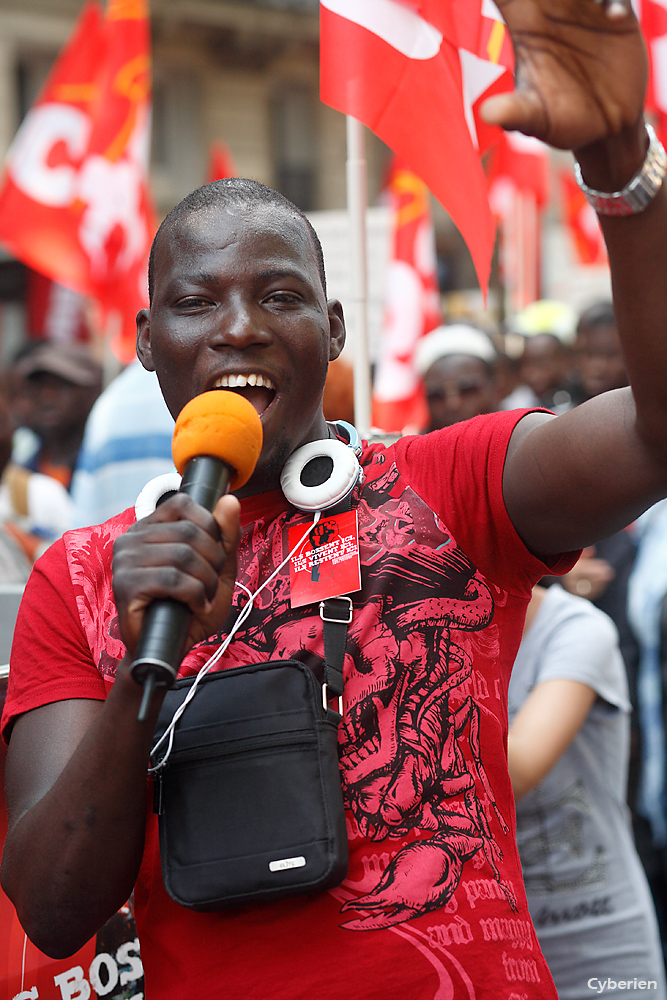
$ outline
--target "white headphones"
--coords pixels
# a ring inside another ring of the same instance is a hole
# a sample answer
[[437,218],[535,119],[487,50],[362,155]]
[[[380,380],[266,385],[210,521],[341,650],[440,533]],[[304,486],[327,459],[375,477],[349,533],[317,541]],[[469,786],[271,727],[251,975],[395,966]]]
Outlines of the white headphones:
[[154,512],[160,501],[168,495],[177,492],[181,484],[181,477],[176,471],[155,477],[144,486],[137,498],[135,505],[135,512],[137,521]]
[[[288,502],[298,509],[307,512],[323,511],[335,506],[348,497],[356,485],[363,482],[363,471],[357,458],[361,453],[361,440],[355,428],[346,421],[335,421],[330,424],[337,437],[308,443],[294,451],[283,468],[280,479],[281,489]],[[181,477],[176,473],[169,473],[152,479],[141,491],[135,505],[137,520],[153,512],[162,498],[180,488]],[[322,458],[330,459],[332,467],[329,476],[320,485],[308,486],[303,483],[303,473],[310,462]]]

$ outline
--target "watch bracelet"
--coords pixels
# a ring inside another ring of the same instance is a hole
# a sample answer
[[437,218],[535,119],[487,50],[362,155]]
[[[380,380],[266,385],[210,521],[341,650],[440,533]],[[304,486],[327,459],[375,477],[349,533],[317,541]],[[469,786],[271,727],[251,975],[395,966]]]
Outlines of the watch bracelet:
[[640,213],[645,210],[660,190],[665,177],[667,165],[667,155],[651,124],[645,125],[649,140],[649,145],[643,165],[630,181],[621,191],[608,193],[595,190],[589,187],[583,179],[580,165],[575,160],[575,178],[586,198],[598,214],[610,216],[627,216]]

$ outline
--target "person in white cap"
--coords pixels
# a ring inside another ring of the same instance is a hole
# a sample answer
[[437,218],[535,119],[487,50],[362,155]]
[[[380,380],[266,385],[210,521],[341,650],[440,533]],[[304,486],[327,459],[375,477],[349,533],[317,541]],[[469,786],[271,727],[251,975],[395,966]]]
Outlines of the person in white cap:
[[498,392],[496,378],[497,351],[487,333],[465,324],[451,324],[437,327],[418,342],[415,355],[416,369],[422,377],[429,414],[428,431],[439,429],[480,414],[490,413],[498,408]]

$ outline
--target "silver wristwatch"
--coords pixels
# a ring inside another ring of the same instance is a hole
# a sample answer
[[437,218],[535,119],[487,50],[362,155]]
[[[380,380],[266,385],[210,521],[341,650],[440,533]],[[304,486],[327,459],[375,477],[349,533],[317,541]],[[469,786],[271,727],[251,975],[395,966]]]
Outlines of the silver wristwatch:
[[609,193],[598,191],[591,188],[584,182],[579,164],[575,160],[575,177],[580,188],[597,213],[601,215],[614,216],[628,216],[642,212],[656,196],[661,187],[666,174],[667,158],[664,148],[651,125],[646,124],[646,129],[650,140],[646,158],[641,168],[621,191]]

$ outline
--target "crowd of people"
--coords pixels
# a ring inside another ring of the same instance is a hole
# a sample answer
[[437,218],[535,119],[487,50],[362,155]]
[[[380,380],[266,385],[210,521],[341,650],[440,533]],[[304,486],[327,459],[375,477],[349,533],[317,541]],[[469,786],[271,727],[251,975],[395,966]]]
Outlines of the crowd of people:
[[[149,1000],[179,1000],[199,995],[272,1000],[379,1000],[399,994],[417,1000],[577,1000],[608,988],[618,996],[667,991],[655,909],[629,828],[625,800],[634,706],[635,818],[645,821],[652,862],[665,858],[663,648],[667,614],[654,569],[667,495],[667,285],[667,199],[665,154],[643,121],[645,55],[631,6],[623,0],[520,0],[502,5],[517,55],[517,92],[487,102],[486,119],[575,151],[585,192],[600,214],[613,276],[614,299],[574,317],[564,305],[540,302],[513,321],[524,351],[506,358],[489,332],[451,323],[423,338],[417,357],[430,413],[430,427],[389,444],[363,442],[344,504],[324,511],[328,533],[343,529],[359,563],[361,587],[349,594],[339,758],[350,868],[333,888],[208,910],[179,904],[164,888],[160,856],[158,782],[146,777],[163,690],[147,705],[130,669],[149,605],[164,598],[186,605],[190,615],[181,677],[195,677],[215,654],[217,669],[293,658],[317,672],[330,663],[320,607],[291,600],[290,537],[307,537],[312,519],[280,486],[284,464],[301,446],[353,440],[322,409],[328,366],[340,357],[346,335],[341,304],[328,298],[320,241],[305,216],[281,195],[252,180],[226,179],[196,190],[167,215],[154,241],[149,270],[150,308],[138,313],[138,361],[101,397],[92,361],[56,360],[50,347],[32,347],[14,364],[7,388],[9,409],[32,436],[32,453],[13,457],[29,476],[50,476],[71,501],[79,473],[87,491],[108,463],[104,500],[127,509],[96,514],[43,550],[28,580],[17,624],[2,729],[9,746],[6,777],[9,826],[1,880],[30,939],[49,956],[70,956],[133,895]],[[140,519],[115,488],[149,459],[137,423],[108,416],[139,398],[145,370],[154,400],[157,377],[166,408],[146,434],[160,463],[173,419],[192,398],[211,389],[241,392],[261,416],[264,446],[251,479],[209,511],[175,492]],[[70,394],[67,406],[33,406],[57,387]],[[307,858],[279,859],[277,874],[308,865]],[[253,816],[252,788],[238,813]],[[195,784],[207,762],[188,763]],[[594,604],[607,600],[617,626]],[[42,526],[28,522],[21,529],[37,538]],[[277,753],[264,753],[267,767],[280,766]],[[664,866],[647,873],[656,887]],[[63,440],[52,433],[60,411]]]

